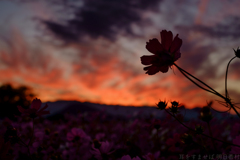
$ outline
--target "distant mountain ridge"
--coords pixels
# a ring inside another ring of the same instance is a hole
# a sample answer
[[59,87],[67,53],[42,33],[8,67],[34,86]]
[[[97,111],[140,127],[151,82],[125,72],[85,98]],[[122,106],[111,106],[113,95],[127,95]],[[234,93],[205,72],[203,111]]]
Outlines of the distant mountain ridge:
[[[166,116],[166,112],[164,111],[158,110],[157,107],[137,107],[129,106],[109,105],[97,104],[88,102],[70,101],[57,101],[55,102],[46,102],[41,105],[43,106],[47,103],[48,105],[48,109],[51,113],[45,117],[49,117],[57,115],[62,115],[65,113],[73,114],[89,112],[104,111],[105,114],[111,117],[126,118],[132,118],[136,117],[141,118],[145,118],[150,117],[155,118],[162,119]],[[197,119],[200,114],[201,107],[197,107],[193,109],[185,109],[183,106],[179,108],[181,114],[184,116],[185,120],[196,119]],[[213,112],[214,117],[218,118],[222,118],[221,114],[214,111]],[[234,118],[236,118],[236,116],[235,116],[230,115]]]

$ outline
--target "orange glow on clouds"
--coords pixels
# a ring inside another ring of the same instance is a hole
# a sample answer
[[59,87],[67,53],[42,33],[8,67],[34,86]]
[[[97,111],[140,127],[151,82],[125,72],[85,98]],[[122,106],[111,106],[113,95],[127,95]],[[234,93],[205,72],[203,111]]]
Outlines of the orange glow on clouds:
[[[139,63],[139,74],[134,75],[132,68],[125,68],[124,64],[117,56],[113,56],[110,54],[107,62],[103,63],[97,59],[90,59],[88,63],[89,68],[94,68],[90,71],[86,72],[82,72],[86,66],[80,63],[78,64],[69,64],[71,69],[68,77],[64,78],[65,69],[58,66],[56,66],[49,71],[49,64],[61,63],[61,61],[57,60],[52,56],[41,55],[38,59],[39,66],[35,66],[29,56],[29,51],[26,46],[19,50],[12,50],[11,54],[2,51],[0,54],[3,61],[8,62],[8,67],[3,68],[0,70],[2,75],[0,78],[1,83],[10,82],[15,85],[23,84],[32,87],[39,98],[43,101],[68,100],[72,100],[87,101],[112,105],[137,106],[141,106],[145,105],[149,106],[153,106],[157,103],[159,99],[170,101],[175,100],[187,105],[187,107],[193,107],[196,105],[204,105],[202,98],[204,97],[198,89],[192,89],[184,94],[184,89],[190,84],[179,76],[181,75],[174,75],[171,69],[167,75],[160,73],[153,76],[146,75],[140,62],[140,57],[136,57],[133,63]],[[101,51],[104,49],[100,47],[95,50],[92,48],[93,52]],[[20,53],[25,55],[25,59],[20,59]],[[199,96],[194,96],[199,93]]]
[[[195,86],[178,72],[175,67],[174,72],[170,69],[169,72],[164,74],[160,72],[152,76],[146,75],[140,60],[140,56],[149,54],[144,45],[140,47],[141,52],[132,55],[132,61],[129,57],[126,61],[121,57],[119,45],[110,44],[109,41],[102,39],[93,40],[88,46],[79,44],[70,46],[80,54],[75,54],[67,62],[65,53],[60,53],[57,55],[43,53],[51,53],[52,49],[47,46],[45,50],[35,55],[24,41],[17,33],[13,43],[12,43],[8,52],[4,50],[0,51],[1,62],[0,65],[0,73],[5,76],[0,76],[0,80],[1,84],[9,82],[15,85],[24,85],[32,87],[39,98],[43,101],[70,100],[87,101],[111,105],[138,106],[155,106],[158,100],[177,101],[184,105],[188,108],[199,107],[206,105],[206,100],[210,101],[209,95]],[[106,48],[105,42],[112,47]],[[191,71],[192,67],[185,70]]]

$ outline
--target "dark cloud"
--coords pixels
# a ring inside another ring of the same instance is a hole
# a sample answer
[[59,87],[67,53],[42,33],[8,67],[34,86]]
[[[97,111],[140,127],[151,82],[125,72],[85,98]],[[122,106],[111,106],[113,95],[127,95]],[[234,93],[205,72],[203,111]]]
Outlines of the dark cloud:
[[195,25],[188,27],[184,28],[186,29],[187,28],[192,31],[197,31],[201,33],[206,34],[206,36],[214,38],[226,38],[232,40],[239,40],[240,34],[240,29],[239,31],[240,25],[240,17],[236,16],[228,16],[220,22],[211,27],[203,25]]
[[74,16],[75,18],[69,20],[68,19],[64,26],[63,23],[59,23],[51,21],[43,21],[47,27],[54,35],[63,40],[68,41],[76,41],[80,37],[87,35],[93,38],[96,38],[101,36],[109,39],[114,40],[116,35],[119,31],[123,31],[128,34],[133,35],[133,32],[130,26],[133,23],[141,23],[142,18],[141,13],[146,10],[151,9],[151,11],[157,10],[160,0],[152,0],[151,2],[144,0],[116,0],[112,1],[106,0],[84,0],[84,5],[75,9]]

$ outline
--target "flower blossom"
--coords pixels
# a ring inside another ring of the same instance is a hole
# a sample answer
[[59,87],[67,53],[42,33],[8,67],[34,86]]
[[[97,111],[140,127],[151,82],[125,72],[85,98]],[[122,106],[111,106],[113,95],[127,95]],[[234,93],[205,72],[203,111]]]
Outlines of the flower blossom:
[[161,44],[156,38],[149,40],[146,45],[146,49],[150,52],[154,54],[155,55],[145,55],[141,57],[141,63],[144,65],[151,65],[143,68],[146,72],[147,70],[146,74],[153,75],[160,71],[164,73],[166,73],[168,70],[174,63],[177,60],[181,57],[180,48],[182,44],[182,39],[178,38],[178,34],[176,35],[174,39],[173,40],[173,35],[171,31],[162,30],[160,34],[161,34]]
[[113,144],[108,142],[109,141],[104,141],[106,142],[98,142],[97,146],[95,141],[95,146],[93,143],[91,152],[94,156],[94,157],[98,159],[98,160],[107,159],[107,157],[115,151],[114,149],[113,151]]
[[72,128],[70,132],[67,133],[67,139],[68,141],[77,142],[89,141],[90,139],[89,135],[88,137],[87,135],[82,129],[78,128]]
[[181,138],[180,134],[176,133],[172,136],[174,137],[172,138],[167,139],[166,143],[169,147],[169,151],[175,152],[176,151],[180,151],[181,149]]
[[39,116],[45,115],[50,113],[51,112],[44,110],[48,107],[47,103],[43,108],[41,108],[41,104],[42,104],[41,100],[36,98],[36,99],[33,100],[29,109],[25,109],[20,106],[17,106],[19,111],[23,114],[28,116],[32,118],[35,118]]

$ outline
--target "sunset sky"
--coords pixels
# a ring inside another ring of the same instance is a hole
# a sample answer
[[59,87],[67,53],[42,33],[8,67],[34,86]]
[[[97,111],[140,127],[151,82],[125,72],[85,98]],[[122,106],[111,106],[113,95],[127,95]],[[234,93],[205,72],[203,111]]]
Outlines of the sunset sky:
[[[182,55],[176,64],[203,81],[220,93],[224,95],[224,80],[227,63],[234,55],[233,48],[240,46],[240,23],[239,0],[153,0],[149,1],[143,0],[117,0],[113,1],[103,0],[87,0],[75,1],[67,0],[37,1],[1,0],[0,5],[0,84],[11,83],[16,86],[21,85],[26,85],[32,88],[39,98],[43,101],[70,100],[87,101],[96,103],[132,106],[154,106],[160,99],[170,101],[176,100],[190,108],[206,105],[211,100],[221,100],[214,96],[200,89],[187,79],[174,67],[166,73],[159,73],[151,76],[146,74],[139,58],[144,55],[152,55],[144,48],[149,39],[156,38],[160,40],[160,31],[165,29],[172,31],[174,36],[178,33],[183,42],[180,51]],[[234,59],[230,65],[228,79],[228,89],[234,103],[240,103],[240,59]],[[214,107],[220,110],[227,110],[216,102]]]

